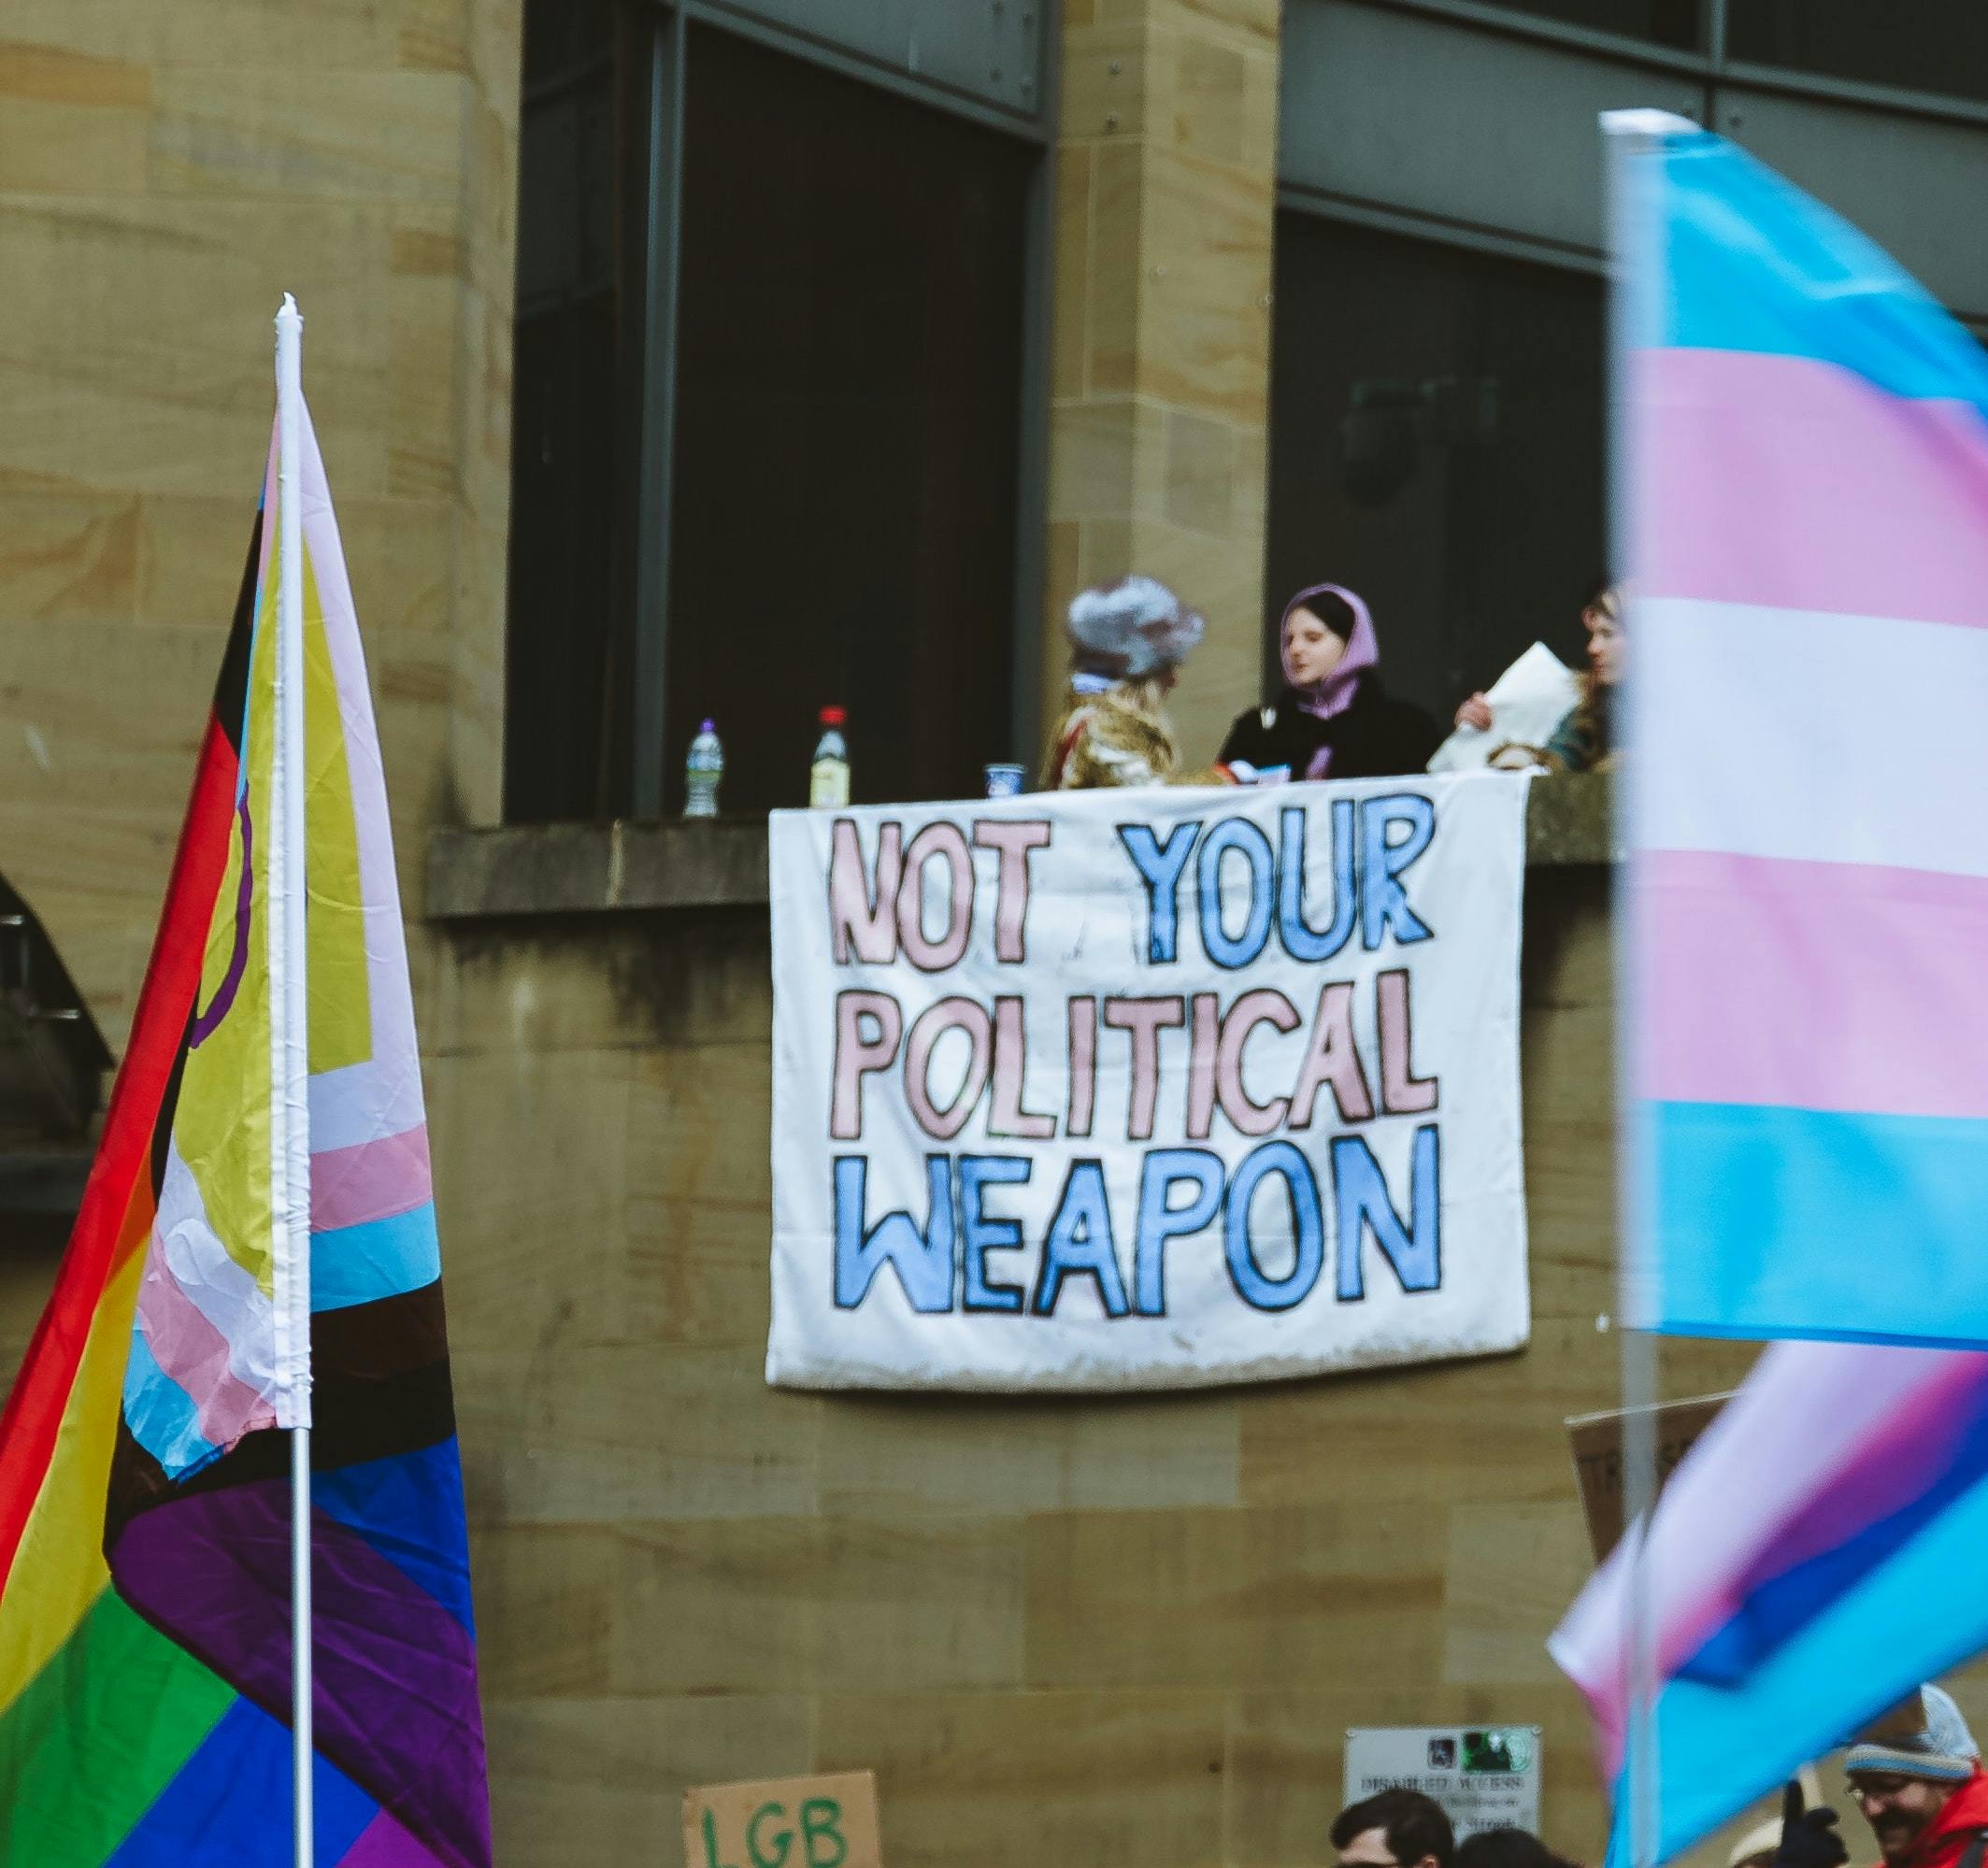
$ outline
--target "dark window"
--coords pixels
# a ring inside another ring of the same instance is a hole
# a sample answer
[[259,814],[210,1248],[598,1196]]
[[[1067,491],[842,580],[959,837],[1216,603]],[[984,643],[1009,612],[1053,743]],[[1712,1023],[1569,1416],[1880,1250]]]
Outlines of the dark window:
[[1271,632],[1291,592],[1327,579],[1356,588],[1372,605],[1388,687],[1448,717],[1464,694],[1486,685],[1536,638],[1576,666],[1581,654],[1580,604],[1604,558],[1604,305],[1599,279],[1285,212],[1277,228],[1266,595]]
[[1495,4],[1564,23],[1684,50],[1696,50],[1702,46],[1701,0],[1495,0]]
[[683,753],[702,717],[715,717],[728,759],[722,803],[730,810],[803,802],[819,706],[845,705],[857,798],[972,796],[984,762],[1016,757],[1010,739],[1026,191],[1033,151],[1010,139],[714,31],[693,31],[688,72],[676,492],[667,660],[666,800],[680,801]]
[[648,26],[634,10],[599,0],[565,0],[527,8],[521,136],[509,567],[506,810],[514,820],[594,817],[615,807],[617,729],[610,699],[626,646],[630,596],[629,515],[616,504],[627,481],[631,431],[622,417],[634,382],[631,259],[640,249],[623,234],[639,203],[629,199],[627,178],[647,172],[629,159],[643,105],[636,73],[648,68]]
[[1726,41],[1730,58],[1865,82],[1988,102],[1988,6],[1981,0],[1920,0],[1910,6],[1886,7],[1870,0],[1731,0]]
[[637,563],[662,547],[638,512],[643,335],[651,59],[666,17],[629,0],[536,0],[529,7],[521,193],[506,806],[513,820],[608,816],[632,808],[638,760],[660,761],[665,810],[681,808],[684,756],[701,718],[713,717],[727,752],[721,806],[737,812],[803,802],[820,706],[846,707],[856,796],[865,800],[975,795],[982,763],[1011,757],[1026,262],[1036,146],[712,28],[689,29],[684,69],[672,507],[666,563],[663,745],[635,745]]

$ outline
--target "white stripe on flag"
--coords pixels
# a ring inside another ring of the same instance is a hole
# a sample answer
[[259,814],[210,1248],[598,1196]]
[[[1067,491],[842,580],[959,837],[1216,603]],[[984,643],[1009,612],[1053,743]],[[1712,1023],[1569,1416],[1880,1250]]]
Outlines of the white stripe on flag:
[[1643,598],[1634,606],[1631,650],[1641,751],[1630,835],[1634,847],[1893,866],[1967,876],[1988,876],[1988,631],[1942,624],[1671,598]]

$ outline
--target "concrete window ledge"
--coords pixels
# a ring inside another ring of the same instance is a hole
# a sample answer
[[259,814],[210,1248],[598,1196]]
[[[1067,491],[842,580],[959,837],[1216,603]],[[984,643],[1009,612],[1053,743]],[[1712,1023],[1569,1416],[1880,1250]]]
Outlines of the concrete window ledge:
[[[426,915],[436,921],[619,911],[657,911],[768,905],[766,820],[742,817],[708,820],[532,825],[487,829],[440,829],[431,833],[427,850]],[[1528,811],[1529,863],[1534,866],[1600,864],[1610,861],[1609,782],[1606,777],[1560,775],[1536,780]]]

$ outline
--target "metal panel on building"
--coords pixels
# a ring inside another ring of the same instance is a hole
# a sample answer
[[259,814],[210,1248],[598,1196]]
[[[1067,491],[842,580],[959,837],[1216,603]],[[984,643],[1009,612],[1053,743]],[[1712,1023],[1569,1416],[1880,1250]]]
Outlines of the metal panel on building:
[[[1289,0],[1284,21],[1280,181],[1288,198],[1360,218],[1366,213],[1423,225],[1433,236],[1533,246],[1539,257],[1593,258],[1603,247],[1603,162],[1596,115],[1613,107],[1652,107],[1702,119],[1714,68],[1707,59],[1515,19],[1500,21],[1484,7],[1370,4],[1368,0]],[[1988,113],[1976,107],[1790,76],[1766,83],[1718,78],[1713,124],[1865,229],[1964,317],[1988,318],[1988,250],[1976,237],[1972,205],[1988,193]]]
[[1715,126],[1802,187],[1823,199],[1885,248],[1952,311],[1977,320],[1988,317],[1988,246],[1981,238],[1980,204],[1988,199],[1988,124],[1744,88],[1726,82],[1720,89]]
[[1493,32],[1470,21],[1325,0],[1292,0],[1285,12],[1280,183],[1289,192],[1380,207],[1580,254],[1598,254],[1603,243],[1602,148],[1597,115],[1608,108],[1647,107],[1697,116],[1704,92],[1695,76],[1635,58],[1626,43],[1622,58],[1526,35]]
[[1044,55],[1052,0],[708,0],[694,11],[756,23],[940,92],[952,92],[1024,120],[1039,119],[1046,92]]

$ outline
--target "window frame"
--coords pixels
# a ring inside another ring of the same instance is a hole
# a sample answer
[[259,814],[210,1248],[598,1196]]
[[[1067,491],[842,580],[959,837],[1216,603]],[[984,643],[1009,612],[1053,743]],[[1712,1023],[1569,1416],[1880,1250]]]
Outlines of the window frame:
[[1550,44],[1702,78],[1709,88],[1723,81],[1826,102],[1860,104],[1890,113],[1977,126],[1988,125],[1988,102],[1910,87],[1898,87],[1730,58],[1726,53],[1728,0],[1700,0],[1705,45],[1695,51],[1559,21],[1490,0],[1363,0],[1380,9],[1429,16],[1503,36]]
[[[1689,52],[1646,40],[1567,23],[1485,0],[1286,0],[1283,25],[1285,62],[1282,82],[1285,130],[1293,105],[1301,104],[1314,66],[1300,67],[1291,59],[1295,20],[1302,14],[1420,19],[1476,38],[1564,54],[1595,71],[1638,72],[1694,93],[1680,113],[1715,128],[1736,129],[1750,99],[1761,95],[1961,132],[1988,132],[1988,103],[1726,59],[1724,53],[1728,0],[1702,0],[1706,49]],[[1277,191],[1279,208],[1581,272],[1605,272],[1608,262],[1600,225],[1593,242],[1573,239],[1348,187],[1305,173],[1308,156],[1280,133]],[[1988,278],[1966,297],[1939,292],[1951,314],[1972,330],[1988,330]]]
[[1037,46],[1038,70],[1019,80],[1034,109],[1011,108],[915,69],[915,47],[904,67],[754,13],[750,0],[639,0],[633,10],[649,21],[646,101],[636,141],[646,148],[647,178],[637,211],[631,272],[640,282],[639,300],[627,307],[639,413],[624,470],[631,480],[630,692],[609,703],[623,707],[630,753],[624,807],[633,820],[660,819],[670,761],[665,736],[672,518],[675,488],[685,106],[693,26],[722,33],[1011,137],[1033,151],[1025,205],[1014,583],[1009,695],[1017,734],[1028,744],[1038,731],[1041,606],[1047,537],[1051,247],[1060,59],[1045,52],[1061,45],[1062,0],[1015,0]]
[[[1404,211],[1322,199],[1306,190],[1279,189],[1278,217],[1383,233],[1432,249],[1520,264],[1542,272],[1592,281],[1600,288],[1602,355],[1607,358],[1611,299],[1606,289],[1608,267],[1604,257],[1571,250],[1560,245]],[[1275,691],[1279,660],[1278,633],[1289,578],[1273,584],[1266,578],[1261,629],[1268,689]],[[1280,510],[1274,484],[1278,462],[1275,436],[1278,422],[1277,349],[1273,325],[1270,397],[1272,485],[1267,490],[1264,548],[1266,571],[1274,570],[1270,531]],[[1581,560],[1576,576],[1583,576],[1609,560],[1613,514],[1604,496],[1602,547],[1593,558]],[[1452,684],[1440,704],[1411,693],[1409,697],[1444,719],[1458,689]],[[1610,430],[1607,392],[1602,393],[1603,475],[1607,477]],[[1575,611],[1570,603],[1563,620],[1570,627]],[[1573,591],[1574,583],[1563,578],[1559,588]],[[1523,640],[1508,652],[1517,654]]]
[[[1715,126],[1756,92],[1867,112],[1874,116],[1988,131],[1988,104],[1723,59],[1726,0],[1705,0],[1709,50],[1694,52],[1570,24],[1479,0],[1285,0],[1284,27],[1287,51],[1295,7],[1307,5],[1429,19],[1480,35],[1581,55],[1590,61],[1689,81],[1698,87],[1698,100],[1687,114]],[[1395,235],[1435,245],[1606,280],[1610,266],[1606,248],[1355,193],[1290,173],[1285,164],[1289,147],[1280,135],[1276,203],[1279,213]],[[1980,308],[1947,304],[1949,314],[1988,349],[1988,302]],[[1274,667],[1276,614],[1267,590],[1264,635]],[[1283,77],[1285,105],[1291,104],[1305,78],[1287,62]]]

